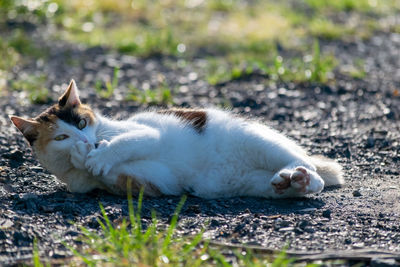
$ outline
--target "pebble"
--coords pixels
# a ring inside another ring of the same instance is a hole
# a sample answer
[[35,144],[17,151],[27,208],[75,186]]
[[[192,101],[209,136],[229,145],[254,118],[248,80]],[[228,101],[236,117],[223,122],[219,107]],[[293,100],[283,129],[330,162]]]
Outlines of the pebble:
[[315,233],[316,231],[313,227],[309,226],[308,226],[304,228],[304,232],[311,233]]
[[35,194],[31,193],[22,193],[24,194],[20,194],[19,197],[20,199],[25,200],[29,200],[36,199],[39,197]]
[[331,218],[331,210],[327,209],[322,212],[322,216],[326,218]]
[[246,225],[244,224],[239,224],[234,228],[233,232],[236,233],[240,232],[243,228],[245,228]]
[[361,194],[360,190],[354,190],[353,193],[354,198],[355,197],[359,197],[363,195]]
[[0,229],[6,229],[12,227],[14,224],[11,220],[7,219],[0,219]]
[[360,249],[365,247],[365,244],[362,242],[357,242],[359,243],[355,243],[351,246],[356,249]]
[[366,148],[370,148],[374,147],[375,143],[375,139],[374,139],[373,135],[369,135],[366,142]]
[[308,222],[310,221],[304,220],[303,220],[299,222],[298,225],[299,228],[304,230],[310,223]]
[[196,214],[197,214],[201,213],[201,209],[199,205],[190,205],[187,207],[187,211],[192,212]]
[[370,267],[392,267],[399,266],[399,262],[398,262],[394,259],[375,258],[374,258],[370,260]]
[[2,157],[3,156],[5,158],[13,160],[18,161],[18,162],[23,161],[23,152],[19,151],[21,150],[15,149],[7,153],[3,153]]
[[283,227],[285,228],[280,228],[279,231],[282,232],[294,231],[295,228],[293,227]]
[[7,235],[6,235],[5,231],[2,230],[2,226],[0,229],[0,240],[4,240],[7,239]]
[[55,208],[54,206],[46,205],[42,205],[41,208],[44,212],[52,212],[56,209]]
[[306,208],[304,209],[300,209],[299,212],[310,212],[318,210],[315,208]]
[[215,227],[220,226],[220,222],[214,219],[212,219],[210,223],[211,228],[212,227]]
[[38,166],[32,166],[30,167],[29,168],[29,169],[37,173],[45,171],[44,170],[42,167]]

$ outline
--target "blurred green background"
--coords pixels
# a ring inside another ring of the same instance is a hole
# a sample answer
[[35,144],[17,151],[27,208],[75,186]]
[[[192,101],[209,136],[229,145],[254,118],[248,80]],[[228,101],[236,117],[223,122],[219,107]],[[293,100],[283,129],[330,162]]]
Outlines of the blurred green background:
[[[46,50],[41,48],[43,42],[61,41],[86,47],[101,46],[112,51],[143,57],[172,57],[189,61],[195,58],[204,58],[206,63],[204,78],[210,85],[226,82],[256,72],[273,80],[326,83],[334,82],[333,70],[339,64],[333,53],[321,53],[321,41],[338,42],[361,41],[369,39],[376,32],[400,32],[400,27],[396,19],[400,9],[400,0],[284,0],[280,1],[264,0],[146,0],[0,0],[0,89],[27,90],[33,102],[44,102],[48,99],[47,88],[38,89],[45,80],[45,76],[26,77],[22,80],[8,80],[9,74],[15,66],[26,64],[30,60],[43,59],[46,63]],[[359,80],[365,75],[362,58],[344,73]],[[104,96],[111,95],[106,92]]]

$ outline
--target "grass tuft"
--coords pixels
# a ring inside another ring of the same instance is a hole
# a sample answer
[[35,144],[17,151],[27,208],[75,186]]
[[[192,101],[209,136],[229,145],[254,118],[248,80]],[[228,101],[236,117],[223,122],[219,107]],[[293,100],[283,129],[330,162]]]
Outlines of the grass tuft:
[[81,228],[83,234],[82,239],[83,243],[89,247],[85,252],[81,253],[72,248],[74,254],[89,266],[100,266],[110,264],[117,266],[186,266],[191,265],[198,266],[200,262],[193,256],[201,253],[205,249],[200,247],[200,243],[202,240],[202,232],[192,238],[181,238],[174,235],[178,220],[178,216],[187,197],[182,198],[177,207],[167,229],[162,231],[157,229],[158,222],[153,211],[152,222],[146,229],[143,229],[140,215],[143,193],[140,193],[138,204],[136,212],[132,203],[132,196],[128,197],[129,213],[129,221],[123,219],[121,223],[112,222],[107,215],[103,206],[100,205],[102,219],[97,221],[101,228],[101,235],[89,230],[84,227]]
[[375,13],[386,12],[390,9],[397,9],[397,11],[399,7],[397,0],[376,0],[378,1],[370,0],[337,0],[333,1],[329,0],[306,0],[306,2],[309,6],[317,11],[321,12],[325,12],[330,10],[339,11],[351,12],[352,11],[370,13]]
[[285,252],[280,253],[272,263],[269,256],[256,255],[249,251],[235,251],[229,259],[225,257],[224,252],[211,248],[203,237],[204,229],[196,235],[188,237],[180,237],[176,235],[176,229],[178,225],[179,214],[186,200],[185,196],[180,200],[168,226],[161,230],[154,212],[152,212],[152,223],[146,227],[142,227],[142,220],[140,216],[143,198],[143,190],[139,193],[137,208],[133,206],[132,196],[128,186],[128,203],[129,217],[119,221],[111,221],[104,208],[100,203],[102,218],[98,220],[101,230],[96,232],[80,226],[82,234],[79,240],[83,242],[84,251],[80,251],[68,246],[76,257],[74,262],[78,265],[83,263],[89,266],[200,266],[252,266],[256,267],[267,266],[291,266],[294,260],[287,257]]
[[336,24],[331,21],[327,19],[314,19],[310,21],[309,26],[310,32],[312,36],[329,40],[332,40],[339,39],[354,33],[354,29],[350,29],[344,25],[342,24]]
[[14,90],[24,92],[26,93],[31,103],[38,104],[45,104],[51,102],[51,97],[50,97],[48,88],[45,85],[47,78],[45,75],[38,75],[40,76],[32,75],[28,75],[19,79],[20,80],[11,81],[11,89]]
[[109,98],[113,95],[115,90],[118,86],[119,76],[118,78],[119,72],[119,68],[117,67],[115,67],[113,72],[113,76],[111,80],[112,81],[107,81],[103,82],[99,80],[96,81],[95,86],[95,90],[100,97],[108,99]]
[[126,98],[129,101],[133,101],[137,102],[141,104],[154,105],[171,105],[174,103],[173,96],[173,90],[164,82],[158,87],[153,89],[141,90],[137,88],[132,85],[129,88],[129,92]]
[[274,53],[270,55],[262,57],[248,57],[247,55],[228,62],[224,59],[220,59],[212,58],[208,60],[206,79],[211,85],[221,84],[253,75],[263,75],[274,81],[278,80],[286,82],[311,82],[324,83],[333,78],[333,71],[337,64],[336,59],[331,55],[321,54],[320,48],[318,40],[315,40],[312,47],[311,53],[306,54],[302,57],[292,57],[288,59],[284,59],[281,55]]

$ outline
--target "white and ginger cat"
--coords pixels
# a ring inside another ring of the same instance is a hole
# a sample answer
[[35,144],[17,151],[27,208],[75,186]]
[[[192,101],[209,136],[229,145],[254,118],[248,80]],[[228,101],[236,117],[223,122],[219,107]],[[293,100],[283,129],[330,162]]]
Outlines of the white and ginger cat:
[[98,188],[122,195],[126,194],[127,182],[131,183],[132,193],[138,193],[143,186],[145,195],[152,196],[189,194],[203,198],[214,198],[240,196],[254,196],[271,198],[295,197],[319,192],[327,185],[343,184],[343,179],[340,165],[326,158],[308,156],[304,150],[283,135],[257,122],[237,117],[227,112],[215,109],[176,109],[153,111],[139,113],[126,120],[118,121],[109,119],[93,112],[88,106],[81,103],[75,83],[73,79],[57,103],[33,119],[25,119],[14,116],[9,117],[29,142],[41,164],[67,185],[70,191],[83,193]]

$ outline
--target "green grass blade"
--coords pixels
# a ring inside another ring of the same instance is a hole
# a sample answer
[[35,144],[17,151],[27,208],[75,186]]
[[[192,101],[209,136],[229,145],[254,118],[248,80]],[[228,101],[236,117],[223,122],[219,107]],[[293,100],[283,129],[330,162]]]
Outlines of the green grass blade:
[[35,237],[33,244],[33,262],[35,267],[41,267],[44,265],[40,262],[40,258],[37,244],[37,240]]
[[172,218],[169,226],[167,230],[165,238],[163,244],[163,251],[167,251],[166,250],[169,245],[171,241],[172,235],[177,223],[178,217],[179,214],[187,198],[185,194],[181,199],[176,209]]

